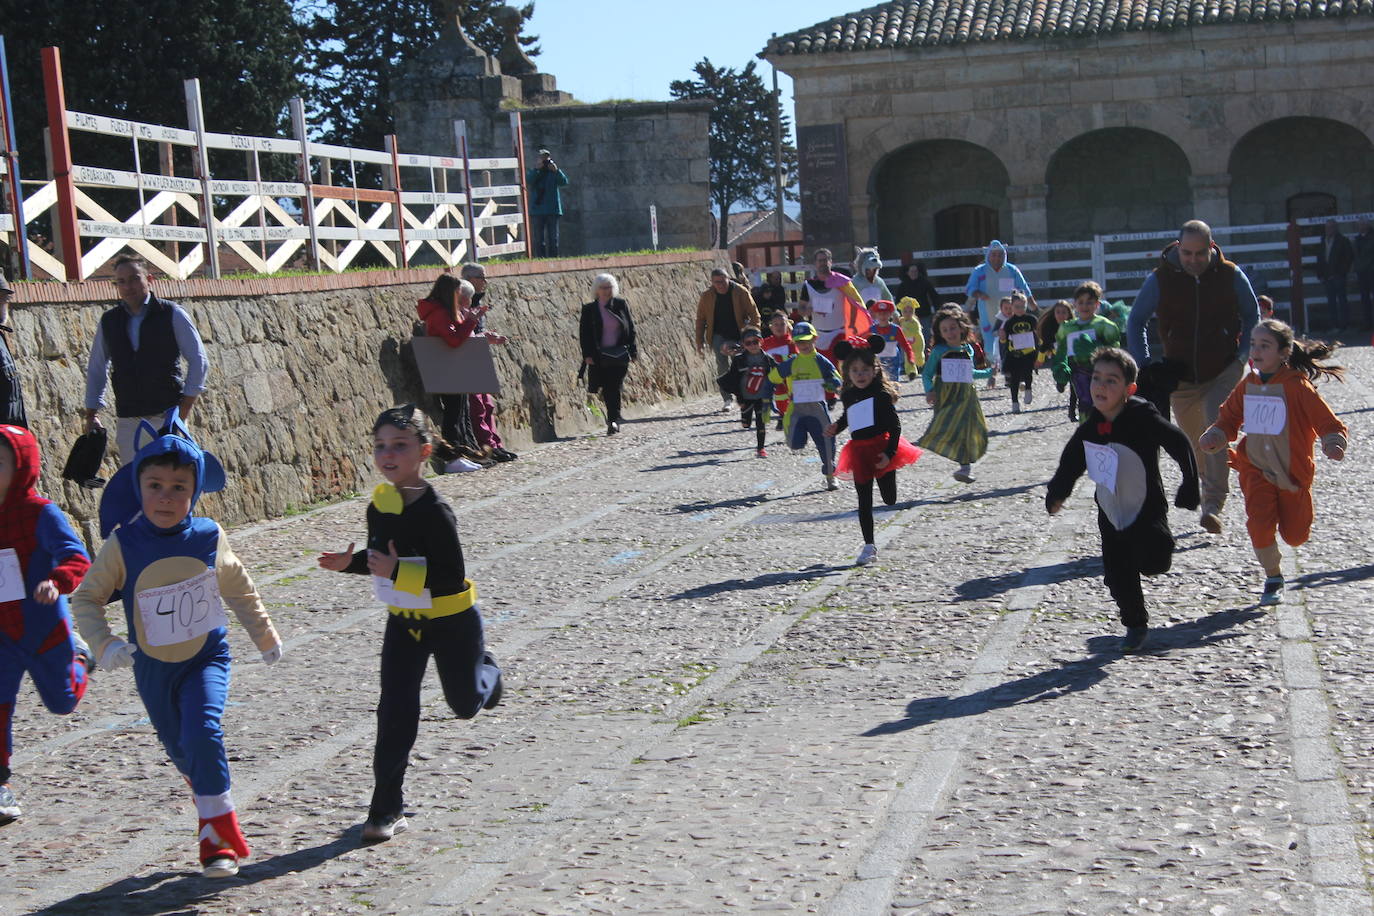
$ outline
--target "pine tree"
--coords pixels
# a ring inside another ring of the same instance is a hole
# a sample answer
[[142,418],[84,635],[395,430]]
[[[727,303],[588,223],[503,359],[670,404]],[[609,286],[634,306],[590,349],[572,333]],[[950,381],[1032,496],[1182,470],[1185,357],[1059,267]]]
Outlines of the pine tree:
[[[773,119],[776,113],[781,119],[783,170],[786,176],[796,173],[796,149],[790,144],[790,120],[778,110],[779,103],[755,71],[755,62],[751,61],[741,70],[717,67],[705,58],[693,68],[699,79],[673,81],[668,89],[674,99],[708,99],[714,102],[709,124],[709,148],[711,197],[719,213],[719,245],[724,248],[728,239],[728,214],[737,203],[764,207],[774,201],[774,167]],[[785,190],[786,199],[796,200],[795,193]]]

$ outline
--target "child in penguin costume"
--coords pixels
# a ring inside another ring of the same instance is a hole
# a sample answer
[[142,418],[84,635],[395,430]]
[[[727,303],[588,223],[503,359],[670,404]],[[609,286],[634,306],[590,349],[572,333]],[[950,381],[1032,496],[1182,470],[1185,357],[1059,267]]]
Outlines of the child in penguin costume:
[[[108,537],[72,603],[77,624],[103,668],[132,667],[137,688],[163,749],[191,787],[199,819],[199,856],[205,877],[233,876],[250,851],[238,823],[230,789],[230,774],[221,725],[231,668],[225,605],[232,609],[268,665],[281,659],[282,643],[245,568],[232,551],[224,532],[214,520],[191,514],[201,494],[223,490],[226,480],[220,461],[197,445],[173,407],[160,434],[145,422],[135,434],[136,458],[113,476],[103,494],[100,509],[101,534]],[[118,592],[122,597],[127,637],[114,634],[104,605]]]

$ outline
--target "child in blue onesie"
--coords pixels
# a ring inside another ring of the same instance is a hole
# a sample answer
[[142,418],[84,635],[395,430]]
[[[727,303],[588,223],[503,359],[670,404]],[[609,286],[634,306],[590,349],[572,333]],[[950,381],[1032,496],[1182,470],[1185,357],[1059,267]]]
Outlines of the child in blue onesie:
[[[232,609],[269,665],[281,658],[282,644],[248,575],[216,521],[191,514],[200,494],[224,489],[224,472],[216,458],[198,447],[172,407],[161,436],[144,422],[135,436],[136,458],[112,477],[100,502],[101,535],[108,537],[73,600],[74,615],[83,636],[93,646],[101,668],[133,667],[137,688],[161,743],[192,789],[199,818],[199,855],[205,877],[231,877],[250,852],[236,819],[221,722],[229,682],[231,658],[226,633],[225,603]],[[117,589],[122,593],[128,640],[113,634],[103,608]]]

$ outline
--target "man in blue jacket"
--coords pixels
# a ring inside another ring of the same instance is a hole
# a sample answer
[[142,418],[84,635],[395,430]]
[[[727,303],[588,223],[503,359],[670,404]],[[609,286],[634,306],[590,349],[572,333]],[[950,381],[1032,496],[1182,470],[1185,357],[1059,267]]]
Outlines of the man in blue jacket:
[[569,184],[569,179],[552,159],[549,149],[539,149],[539,165],[529,170],[526,177],[531,225],[530,230],[536,257],[557,257],[559,253],[559,222],[562,212],[560,189]]

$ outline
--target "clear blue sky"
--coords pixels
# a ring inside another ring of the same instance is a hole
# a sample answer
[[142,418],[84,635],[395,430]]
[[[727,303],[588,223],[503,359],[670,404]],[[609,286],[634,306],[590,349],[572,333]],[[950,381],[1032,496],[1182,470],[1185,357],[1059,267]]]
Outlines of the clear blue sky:
[[[535,10],[525,32],[539,36],[542,52],[535,60],[541,71],[555,75],[560,90],[571,92],[579,101],[594,102],[610,99],[667,100],[672,80],[694,78],[692,66],[706,56],[716,65],[742,68],[763,49],[772,33],[782,34],[873,5],[874,0],[702,0],[687,2],[648,0],[535,0]],[[779,73],[785,111],[791,112],[791,80]],[[771,86],[771,67],[761,59],[756,66],[766,86]]]

